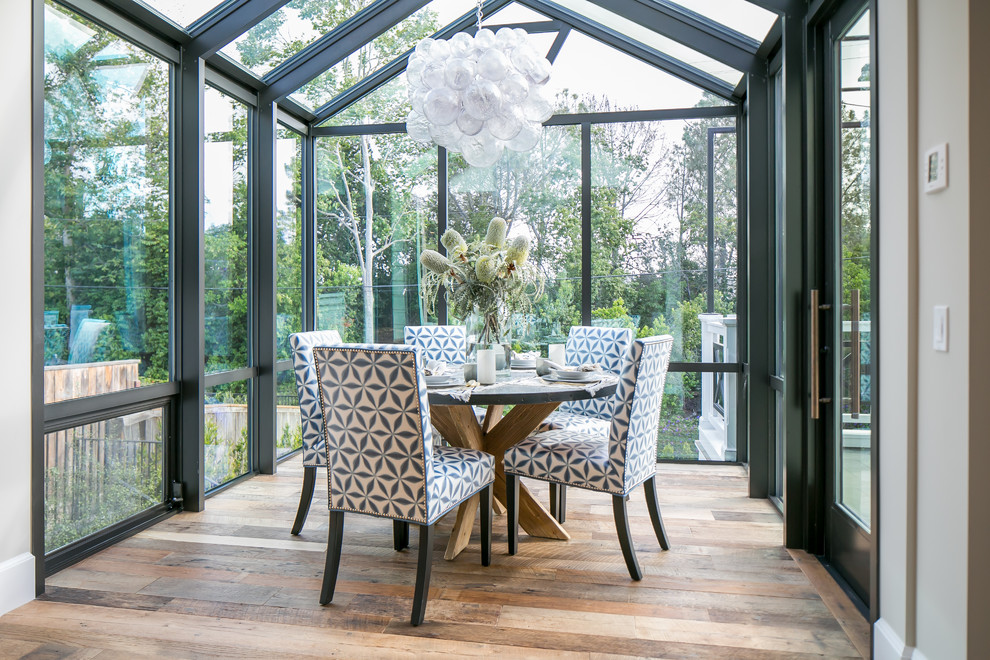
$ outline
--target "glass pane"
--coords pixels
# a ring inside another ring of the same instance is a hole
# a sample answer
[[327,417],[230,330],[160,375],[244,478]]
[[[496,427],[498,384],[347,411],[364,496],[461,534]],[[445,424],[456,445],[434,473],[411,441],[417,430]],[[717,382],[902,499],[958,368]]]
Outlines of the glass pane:
[[317,190],[316,211],[317,233],[317,329],[338,329],[345,341],[402,342],[404,326],[427,323],[431,319],[419,294],[421,268],[418,257],[422,249],[437,247],[437,150],[417,144],[404,134],[323,138],[317,141]]
[[867,11],[838,43],[840,96],[839,159],[839,242],[841,253],[838,268],[842,298],[841,330],[842,346],[838,379],[842,404],[837,427],[841,429],[841,446],[837,460],[838,502],[866,528],[870,527],[871,440],[872,384],[871,283],[872,202],[871,195],[871,76],[869,15]]
[[298,403],[298,394],[294,370],[288,369],[277,373],[276,414],[277,433],[276,446],[276,456],[280,458],[302,447],[301,415]]
[[[745,0],[675,0],[666,4],[678,5],[750,37],[761,43],[778,16],[774,13]],[[665,3],[667,0],[653,0]]]
[[375,0],[345,0],[333,2],[322,0],[292,0],[220,50],[234,60],[239,61],[258,75],[262,76],[301,50],[322,35],[330,32],[346,20],[371,4]]
[[276,334],[278,359],[291,359],[291,352],[288,341],[289,335],[302,330],[302,171],[302,136],[280,127],[276,147],[276,250],[277,304]]
[[205,428],[204,441],[206,491],[210,491],[251,471],[251,446],[249,392],[249,381],[239,381],[206,389],[204,401]]
[[169,122],[170,90],[168,65],[78,16],[50,4],[45,6],[44,306],[45,402],[103,394],[169,380],[170,323]]
[[[697,120],[606,124],[592,126],[592,324],[632,328],[639,337],[671,333],[675,339],[673,361],[721,363],[737,363],[737,250],[736,147],[734,118]],[[691,436],[692,458],[712,460],[736,460],[736,374],[670,373],[666,384],[662,429],[678,438]],[[714,146],[713,208],[709,209],[709,138]],[[671,439],[666,452],[682,458],[685,451]],[[709,235],[714,239],[714,253],[709,257]]]
[[248,167],[247,106],[207,86],[205,93],[204,177],[205,327],[205,361],[207,373],[214,373],[248,366],[247,344],[248,324],[247,316],[248,306],[247,286],[248,274]]
[[408,87],[405,74],[401,73],[385,84],[360,99],[326,121],[321,125],[326,126],[389,123],[404,123],[411,109],[408,97]]
[[497,12],[489,16],[484,16],[483,26],[514,23],[535,22],[541,22],[550,20],[548,17],[520,4],[513,2]]
[[467,166],[460,155],[450,155],[448,224],[470,240],[477,236],[484,236],[492,216],[502,216],[509,225],[509,237],[528,232],[531,242],[530,258],[544,276],[546,291],[531,313],[515,315],[510,337],[517,350],[531,350],[541,347],[545,356],[547,343],[563,343],[571,326],[580,323],[581,275],[581,193],[580,127],[571,126],[544,127],[541,142],[532,151],[524,153],[508,152],[494,167],[481,169]]
[[474,8],[474,3],[469,0],[434,0],[359,49],[290,96],[293,100],[309,108],[318,108],[345,90],[416,45],[421,39],[435,33],[443,27]]
[[645,26],[638,24],[587,0],[557,0],[559,4],[624,35],[647,46],[720,79],[734,87],[740,80],[743,73],[689,47],[666,37]]
[[163,422],[164,408],[150,410],[100,421],[45,435],[45,551],[50,552],[164,502],[163,474],[164,466]]
[[[727,105],[728,102],[676,77],[576,31],[571,31],[555,61],[547,89],[547,94],[555,99],[555,112],[560,113],[613,110],[686,108],[698,106],[704,98],[707,105]],[[608,71],[608,75],[598,75],[603,71]]]
[[222,0],[136,0],[151,8],[163,16],[183,27],[190,25],[224,2]]

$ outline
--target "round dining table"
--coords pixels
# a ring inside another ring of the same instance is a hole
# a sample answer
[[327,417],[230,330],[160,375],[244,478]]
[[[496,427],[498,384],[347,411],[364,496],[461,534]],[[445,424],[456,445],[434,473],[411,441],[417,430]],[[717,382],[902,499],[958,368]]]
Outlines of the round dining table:
[[[504,463],[504,452],[537,430],[550,413],[563,402],[613,396],[619,379],[608,373],[595,382],[553,382],[539,378],[534,371],[513,370],[507,375],[500,375],[495,384],[468,390],[463,384],[441,387],[430,387],[428,391],[432,424],[450,445],[482,450],[495,456],[495,474],[493,506],[496,513],[504,513],[506,498]],[[519,524],[529,535],[546,538],[568,540],[570,536],[545,507],[536,500],[524,485],[520,483]],[[480,500],[476,495],[459,505],[453,530],[445,552],[445,559],[451,560],[467,546]],[[487,406],[483,421],[475,412],[474,406]],[[512,407],[503,415],[507,406]]]

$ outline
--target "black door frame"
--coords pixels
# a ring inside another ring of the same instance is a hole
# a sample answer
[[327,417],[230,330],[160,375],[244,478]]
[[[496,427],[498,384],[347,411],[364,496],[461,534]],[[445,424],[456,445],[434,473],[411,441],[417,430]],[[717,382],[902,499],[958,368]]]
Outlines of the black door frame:
[[[833,42],[866,10],[870,10],[871,54],[871,119],[877,116],[876,0],[838,0],[820,3],[809,15],[807,25],[806,71],[809,75],[807,91],[808,107],[806,112],[808,157],[806,215],[806,297],[811,289],[828,292],[820,302],[830,309],[811,310],[807,297],[804,305],[808,332],[816,320],[823,333],[834,326],[834,314],[838,312],[831,294],[837,276],[831,256],[836,249],[835,213],[836,159],[839,139],[833,128],[836,117],[835,56]],[[879,616],[878,559],[879,518],[878,495],[879,456],[877,403],[879,350],[874,341],[872,346],[871,491],[871,516],[868,572],[864,592],[857,593],[841,569],[826,560],[831,555],[829,541],[846,530],[837,529],[828,513],[834,500],[830,475],[834,469],[832,441],[837,437],[838,429],[834,428],[834,403],[822,401],[819,420],[806,413],[807,458],[805,492],[810,494],[804,526],[807,550],[823,558],[823,562],[873,622]],[[879,242],[877,181],[878,153],[878,130],[874,122],[871,126],[871,254],[873,275],[871,279],[872,323],[871,332],[874,339],[879,336],[877,267]],[[826,397],[835,392],[835,361],[842,351],[822,345],[820,377],[821,393]],[[806,350],[809,391],[805,404],[810,409],[811,354]]]

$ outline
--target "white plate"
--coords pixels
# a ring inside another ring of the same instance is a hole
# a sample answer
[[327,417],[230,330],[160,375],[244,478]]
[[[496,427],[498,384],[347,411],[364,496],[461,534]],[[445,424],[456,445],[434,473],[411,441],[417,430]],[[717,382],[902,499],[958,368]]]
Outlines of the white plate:
[[601,374],[597,372],[587,372],[558,370],[551,370],[551,375],[556,380],[560,382],[569,382],[582,383],[601,379]]
[[535,369],[537,365],[536,364],[536,360],[532,359],[513,359],[511,363],[511,369]]
[[460,382],[460,377],[452,374],[440,374],[442,375],[429,376],[425,376],[426,383],[428,387],[442,386],[454,384]]

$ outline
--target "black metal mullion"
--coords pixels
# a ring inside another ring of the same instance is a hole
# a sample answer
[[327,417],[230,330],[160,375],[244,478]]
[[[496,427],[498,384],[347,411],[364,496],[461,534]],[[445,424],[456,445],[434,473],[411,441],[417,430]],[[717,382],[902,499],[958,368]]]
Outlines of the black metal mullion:
[[178,480],[182,485],[183,509],[200,512],[205,504],[204,481],[204,406],[205,388],[204,371],[205,357],[204,330],[205,304],[203,286],[204,270],[203,229],[203,155],[204,131],[203,102],[205,79],[205,64],[201,58],[183,55],[177,86],[177,133],[173,168],[175,180],[175,243],[177,250],[175,279],[176,301],[176,378],[181,384],[178,408],[177,440],[178,458]]
[[302,256],[301,260],[302,274],[302,330],[307,331],[316,330],[316,287],[317,239],[315,217],[315,138],[311,135],[303,135],[302,140],[301,192],[302,198],[302,238],[301,242]]
[[570,33],[570,26],[566,26],[559,31],[546,56],[547,60],[553,64],[558,56],[566,41],[566,40]]
[[356,50],[400,22],[419,9],[428,4],[429,0],[378,0],[290,58],[263,78],[269,86],[265,94],[266,98],[277,101],[287,96],[335,65]]
[[31,223],[31,325],[32,329],[31,354],[32,377],[30,383],[32,407],[30,412],[31,422],[31,551],[35,560],[35,594],[44,594],[46,573],[45,532],[45,486],[44,385],[45,342],[43,323],[45,303],[44,297],[45,267],[44,127],[45,84],[43,74],[45,63],[44,32],[44,3],[36,0],[32,5],[32,38],[31,53],[32,65],[31,110],[32,120],[30,129],[32,133],[31,160],[32,199]]
[[202,57],[209,56],[286,4],[290,0],[242,0],[238,3],[230,3],[194,23],[189,30],[192,39],[187,48],[192,55]]
[[734,101],[731,105],[657,110],[637,110],[585,113],[560,114],[552,116],[543,126],[579,125],[585,123],[597,124],[606,123],[620,123],[710,118],[719,117],[735,117],[737,113],[737,108]]
[[179,394],[180,388],[177,382],[172,381],[143,387],[123,390],[91,397],[72,399],[46,404],[43,408],[45,429],[49,429],[54,424],[59,424],[63,419],[80,417],[95,414],[99,415],[106,411],[128,406],[143,405],[147,402],[162,400]]
[[405,123],[383,123],[381,124],[366,124],[339,126],[313,127],[311,133],[316,136],[349,136],[368,135],[399,134],[407,132]]
[[216,373],[207,374],[204,376],[205,386],[207,389],[226,384],[253,379],[259,375],[259,368],[254,366]]
[[581,207],[582,230],[581,271],[582,295],[581,311],[582,325],[591,326],[592,304],[592,201],[591,188],[592,184],[591,139],[591,124],[586,122],[581,124],[581,172],[582,176]]
[[253,390],[256,426],[253,433],[257,461],[256,469],[263,474],[274,474],[276,462],[276,376],[275,367],[277,350],[276,345],[277,298],[275,171],[277,127],[277,113],[273,103],[263,103],[252,114],[255,120],[254,141],[252,148],[254,171],[250,179],[254,184],[255,211],[252,215],[254,254],[257,260],[251,270],[254,277],[253,291],[256,302],[252,317],[254,356],[253,364],[257,369]]

